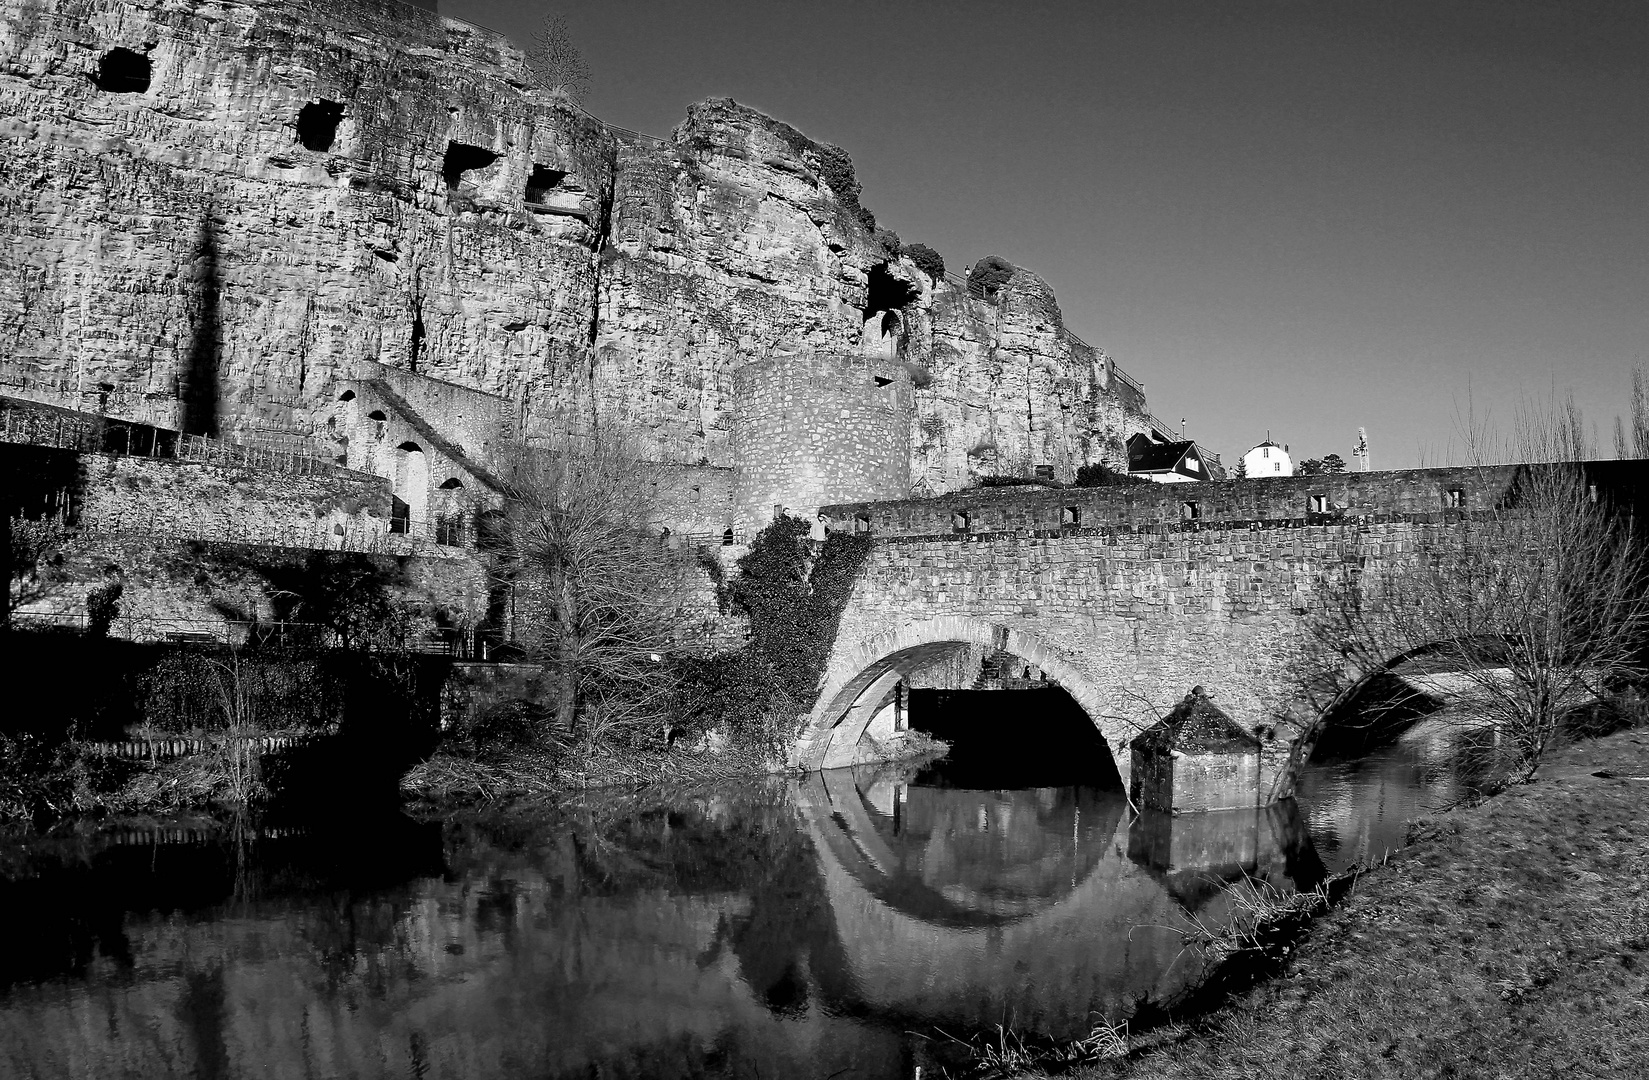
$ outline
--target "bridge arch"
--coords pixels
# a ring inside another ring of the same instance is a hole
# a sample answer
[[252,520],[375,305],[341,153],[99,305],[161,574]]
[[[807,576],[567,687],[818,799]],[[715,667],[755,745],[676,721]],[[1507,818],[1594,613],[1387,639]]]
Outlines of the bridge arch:
[[807,715],[792,764],[809,769],[830,768],[851,764],[853,749],[868,726],[903,679],[949,653],[956,645],[976,645],[1007,652],[1031,663],[1060,685],[1095,724],[1112,752],[1120,776],[1129,776],[1130,758],[1125,742],[1137,729],[1105,714],[1102,693],[1093,680],[1055,646],[1024,630],[988,620],[964,616],[947,616],[910,622],[846,648],[838,646],[815,708]]

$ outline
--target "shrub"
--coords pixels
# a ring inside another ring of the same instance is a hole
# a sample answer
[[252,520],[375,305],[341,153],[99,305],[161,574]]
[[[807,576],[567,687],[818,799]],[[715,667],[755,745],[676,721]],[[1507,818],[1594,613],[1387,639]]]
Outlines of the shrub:
[[0,732],[0,823],[42,822],[71,814],[97,811],[106,808],[106,800],[137,769],[133,763],[84,753],[71,739],[50,740],[24,732],[12,736]]
[[678,683],[673,710],[678,730],[689,735],[723,723],[737,744],[776,753],[795,733],[797,717],[812,706],[836,633],[838,620],[870,547],[869,536],[834,533],[816,548],[808,539],[809,523],[786,515],[755,536],[749,552],[739,561],[739,575],[727,584],[730,605],[750,620],[750,641],[740,652],[708,658],[678,658],[672,663]]
[[1077,471],[1074,482],[1075,487],[1101,487],[1124,486],[1151,482],[1145,478],[1133,475],[1112,468],[1102,463],[1091,463],[1080,467]]
[[935,284],[942,278],[945,272],[945,263],[940,253],[925,244],[917,243],[902,247],[901,254],[911,259],[919,269],[929,276],[931,282]]
[[107,636],[108,630],[119,613],[119,599],[123,591],[124,580],[116,574],[106,574],[106,584],[89,592],[86,598],[86,607],[88,631],[91,635],[100,637]]
[[988,488],[1032,485],[1043,486],[1062,486],[1056,481],[1013,475],[981,475],[977,479],[978,486]]
[[969,292],[987,299],[994,299],[997,293],[1009,283],[1017,269],[1014,265],[997,256],[991,255],[979,260],[970,271],[968,277]]
[[[861,186],[857,179],[851,158],[847,151],[835,145],[816,143],[792,126],[766,117],[770,129],[783,140],[796,156],[809,163],[840,202],[868,233],[874,235],[876,231],[876,218],[860,201]],[[893,255],[898,250],[896,246],[888,251]]]

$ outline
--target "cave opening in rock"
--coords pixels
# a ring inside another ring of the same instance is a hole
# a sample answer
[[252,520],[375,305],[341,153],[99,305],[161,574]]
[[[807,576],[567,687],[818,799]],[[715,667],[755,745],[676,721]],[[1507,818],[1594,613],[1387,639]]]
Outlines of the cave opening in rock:
[[98,73],[92,80],[99,90],[112,93],[145,93],[151,85],[152,64],[148,56],[125,48],[117,47],[104,54],[100,59]]
[[326,100],[318,100],[304,105],[299,113],[296,126],[299,141],[308,150],[322,152],[330,150],[336,138],[336,130],[343,116],[343,106],[339,103]]
[[[863,317],[866,321],[879,312],[893,313],[903,308],[916,298],[917,290],[910,284],[894,276],[889,272],[887,263],[882,263],[872,268],[869,274],[865,306],[863,310]],[[888,320],[884,317],[884,333],[889,329]],[[897,327],[897,316],[893,316],[893,328]]]
[[1113,754],[1091,718],[1061,685],[1044,680],[1022,660],[1001,678],[1004,689],[911,689],[908,698],[908,726],[952,744],[948,757],[930,766],[918,780],[956,787],[992,789],[1076,785],[1119,790],[1124,786]]
[[525,189],[525,201],[532,204],[541,204],[546,194],[560,185],[568,174],[564,171],[554,169],[535,163]]
[[448,188],[456,188],[462,180],[465,173],[492,165],[500,155],[489,150],[472,145],[449,141],[444,157],[442,174]]

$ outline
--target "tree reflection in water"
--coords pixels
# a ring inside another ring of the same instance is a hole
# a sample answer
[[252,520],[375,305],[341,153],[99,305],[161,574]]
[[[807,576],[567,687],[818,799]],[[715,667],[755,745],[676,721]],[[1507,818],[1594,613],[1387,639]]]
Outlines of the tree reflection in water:
[[1303,880],[1304,864],[1274,817],[1255,813],[1213,838],[1133,821],[1118,793],[1071,786],[996,791],[921,783],[907,770],[861,770],[633,797],[592,794],[571,807],[467,811],[422,824],[404,818],[333,821],[290,834],[210,831],[195,843],[38,844],[7,864],[0,910],[41,942],[0,959],[0,1074],[57,1076],[86,1072],[314,1075],[816,1075],[907,1076],[939,1046],[911,1032],[966,1032],[1004,1022],[1060,1035],[1086,1032],[1093,1011],[1114,1016],[1181,988],[1196,968],[1180,955],[1189,908],[1205,916],[1218,893],[1187,884],[1245,873]]

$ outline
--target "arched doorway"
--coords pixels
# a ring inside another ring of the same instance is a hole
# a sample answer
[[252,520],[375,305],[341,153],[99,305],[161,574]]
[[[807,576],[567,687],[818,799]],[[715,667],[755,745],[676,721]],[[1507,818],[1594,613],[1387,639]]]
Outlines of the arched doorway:
[[428,520],[429,484],[429,469],[427,457],[419,444],[410,441],[401,443],[396,449],[392,459],[391,481],[393,502],[391,532],[410,533],[423,528]]

